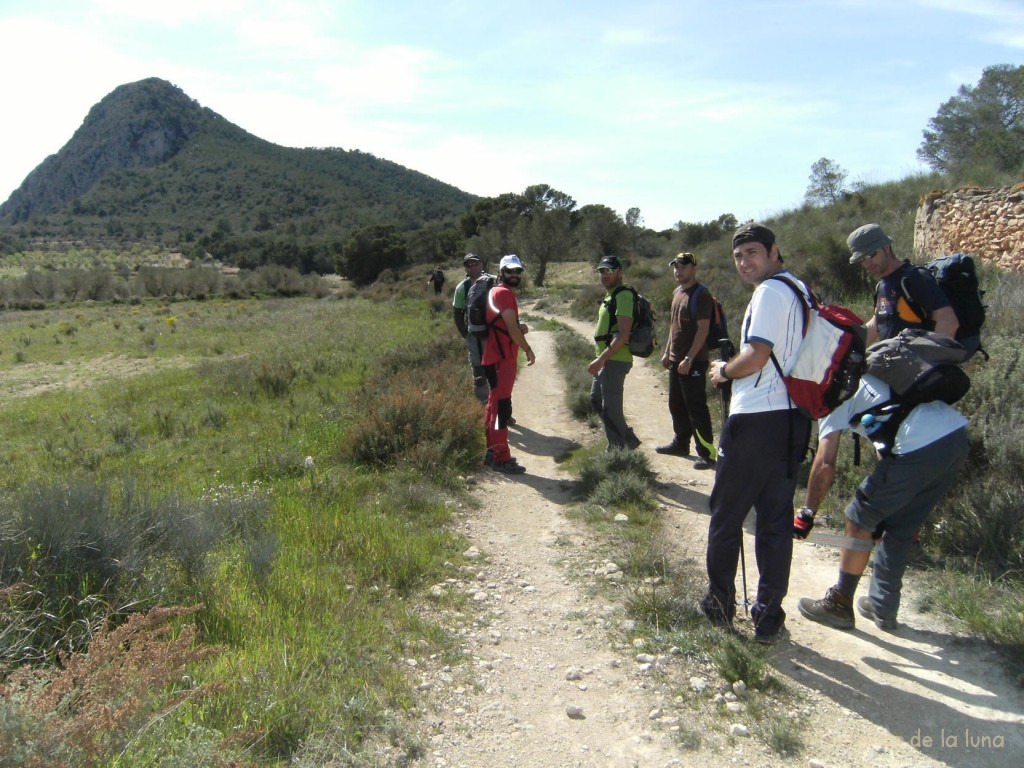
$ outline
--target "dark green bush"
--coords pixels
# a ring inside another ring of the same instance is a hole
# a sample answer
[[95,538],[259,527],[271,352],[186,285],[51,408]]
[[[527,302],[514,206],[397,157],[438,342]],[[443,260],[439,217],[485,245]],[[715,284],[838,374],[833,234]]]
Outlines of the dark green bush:
[[[610,477],[632,478],[630,485],[639,488],[649,487],[654,481],[655,475],[646,456],[641,451],[614,450],[596,454],[585,462],[580,471],[580,483],[578,491],[585,498],[591,498],[603,483]],[[626,492],[626,481],[620,481],[622,491]]]

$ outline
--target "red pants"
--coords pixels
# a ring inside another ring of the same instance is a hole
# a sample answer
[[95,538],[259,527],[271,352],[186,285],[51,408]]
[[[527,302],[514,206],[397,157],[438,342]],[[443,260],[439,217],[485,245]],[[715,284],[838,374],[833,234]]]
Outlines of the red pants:
[[485,367],[490,389],[487,401],[485,431],[487,448],[492,451],[494,463],[502,463],[512,458],[508,443],[508,434],[507,425],[512,412],[511,397],[517,370],[516,359],[513,357]]

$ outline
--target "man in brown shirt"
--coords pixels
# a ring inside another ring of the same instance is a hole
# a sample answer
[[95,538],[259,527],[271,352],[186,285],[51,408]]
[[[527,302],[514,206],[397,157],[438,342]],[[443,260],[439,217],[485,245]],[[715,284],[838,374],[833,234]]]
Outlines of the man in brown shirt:
[[713,442],[711,420],[706,397],[706,379],[709,363],[707,337],[714,309],[711,293],[696,280],[697,256],[686,251],[677,255],[670,263],[678,284],[673,294],[668,339],[660,364],[669,371],[669,406],[674,432],[672,441],[655,449],[658,453],[688,457],[692,437],[698,458],[694,465],[695,469],[712,469],[716,464],[710,453]]

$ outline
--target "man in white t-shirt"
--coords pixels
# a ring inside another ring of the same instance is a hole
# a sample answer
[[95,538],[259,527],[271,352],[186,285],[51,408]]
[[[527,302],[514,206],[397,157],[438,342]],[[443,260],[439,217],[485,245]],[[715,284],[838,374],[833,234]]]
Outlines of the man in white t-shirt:
[[[890,401],[889,386],[872,376],[864,375],[856,394],[819,422],[819,441],[808,483],[805,506],[795,516],[793,530],[795,537],[805,538],[813,527],[814,517],[833,483],[841,433],[850,429],[874,441],[880,457],[873,471],[861,484],[845,512],[845,533],[854,545],[858,539],[865,546],[841,549],[838,581],[822,599],[800,598],[797,609],[808,619],[838,629],[854,628],[853,598],[871,553],[871,540],[883,533],[875,552],[872,577],[868,593],[857,600],[857,611],[883,629],[895,629],[903,579],[915,533],[950,487],[968,455],[967,420],[951,406],[941,402],[927,402],[912,409],[894,430],[884,422],[884,412],[877,417],[871,412]],[[875,423],[862,424],[862,415],[870,414]]]
[[748,224],[738,229],[733,238],[733,255],[740,278],[755,287],[741,325],[741,349],[735,357],[725,363],[713,363],[710,370],[712,384],[732,387],[730,412],[721,436],[714,487],[710,497],[711,514],[706,562],[710,588],[700,604],[706,617],[716,625],[731,626],[736,610],[736,574],[742,539],[742,525],[752,507],[756,516],[755,551],[759,574],[758,590],[751,609],[756,641],[770,644],[785,636],[785,615],[781,603],[788,590],[792,550],[792,511],[798,465],[804,460],[810,437],[810,419],[795,408],[771,358],[773,353],[783,370],[787,370],[802,341],[806,307],[789,285],[772,277],[785,277],[807,295],[807,287],[786,270],[772,231],[760,224]]

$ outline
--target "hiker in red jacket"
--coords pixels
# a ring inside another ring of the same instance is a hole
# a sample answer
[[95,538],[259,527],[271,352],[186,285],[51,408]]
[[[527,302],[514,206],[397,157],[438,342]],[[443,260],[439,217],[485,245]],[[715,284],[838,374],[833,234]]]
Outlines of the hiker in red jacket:
[[486,419],[487,452],[484,461],[499,471],[509,474],[520,474],[526,471],[511,455],[508,442],[508,427],[512,412],[512,392],[516,375],[519,348],[525,352],[528,366],[535,364],[535,355],[525,338],[528,328],[519,322],[516,290],[521,282],[524,266],[517,255],[506,255],[500,260],[498,281],[489,292],[487,306],[487,320],[490,328],[482,359],[490,389],[487,402]]

